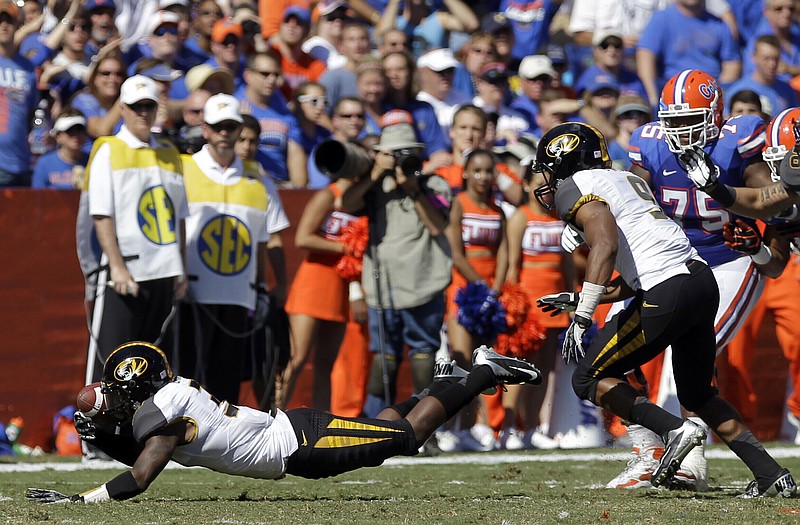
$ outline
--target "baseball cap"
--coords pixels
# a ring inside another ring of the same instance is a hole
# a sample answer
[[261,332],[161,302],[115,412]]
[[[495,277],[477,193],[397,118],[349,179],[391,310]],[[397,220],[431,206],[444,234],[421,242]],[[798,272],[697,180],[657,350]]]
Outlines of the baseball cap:
[[243,27],[239,23],[235,23],[229,16],[216,22],[213,26],[211,36],[212,41],[219,43],[223,43],[227,36],[232,34],[236,36],[240,39],[242,39],[244,35]]
[[120,92],[120,99],[122,103],[129,106],[143,100],[151,100],[157,102],[159,101],[155,81],[150,78],[140,74],[130,77],[122,84]]
[[620,92],[620,86],[618,80],[613,75],[606,73],[601,73],[594,76],[586,85],[585,90],[592,94],[593,94],[602,89],[607,88],[612,89],[618,93]]
[[19,8],[16,3],[12,0],[0,0],[0,12],[4,12],[7,13],[16,19],[19,13]]
[[[349,4],[345,1],[337,0],[324,0],[317,3],[317,8],[320,16],[326,16],[332,13],[338,9],[347,8]],[[284,19],[286,16],[284,12]]]
[[204,106],[204,121],[208,124],[216,124],[225,121],[234,121],[242,124],[243,120],[240,111],[240,105],[237,99],[230,95],[221,93],[211,96],[206,102]]
[[652,110],[645,100],[640,97],[633,95],[627,95],[619,98],[617,105],[614,110],[615,116],[619,116],[627,112],[636,111],[644,113],[649,116],[652,115]]
[[417,68],[428,68],[434,71],[440,72],[448,69],[455,68],[459,63],[454,56],[452,51],[448,48],[440,48],[426,52],[417,59]]
[[485,65],[478,70],[478,77],[488,82],[495,82],[499,80],[506,80],[508,77],[506,66],[502,63],[498,62],[493,62]]
[[555,44],[549,44],[546,49],[546,55],[550,60],[552,65],[559,65],[564,64],[568,62],[568,58],[565,50],[562,46]]
[[377,151],[393,151],[405,149],[420,148],[426,147],[423,143],[418,142],[411,114],[403,110],[393,110],[384,114],[380,120],[380,124],[382,131],[379,143],[372,148]]
[[611,29],[597,31],[593,35],[592,42],[593,46],[598,46],[603,43],[606,39],[610,37],[614,37],[622,41],[622,37],[619,31]]
[[554,79],[557,75],[552,65],[551,59],[545,55],[531,55],[523,58],[518,69],[519,76],[528,79],[533,79],[543,75],[546,75]]
[[311,18],[311,14],[309,10],[299,6],[295,5],[291,5],[284,10],[281,20],[285,22],[289,17],[294,16],[302,23],[306,25],[310,25]]
[[494,147],[493,152],[499,155],[508,154],[512,155],[519,160],[526,159],[532,156],[535,156],[538,144],[538,140],[532,134],[523,132],[518,137],[517,141],[513,142],[507,142],[503,145]]
[[163,25],[168,24],[179,25],[181,19],[179,15],[175,13],[167,11],[158,11],[151,27],[150,33],[152,34],[157,29]]
[[160,11],[174,5],[179,5],[185,7],[189,6],[188,0],[159,0],[158,7]]
[[494,13],[489,13],[484,16],[481,21],[481,31],[493,33],[503,30],[511,30],[512,28],[511,21],[501,12],[496,12]]
[[55,122],[53,126],[53,131],[57,133],[58,132],[64,132],[76,126],[83,126],[84,128],[88,125],[85,117],[78,115],[71,115],[69,116],[62,116],[58,118]]
[[84,11],[90,12],[96,9],[107,8],[111,9],[116,10],[116,6],[114,0],[87,0],[84,6]]
[[164,82],[170,82],[179,78],[182,74],[180,71],[172,69],[168,65],[161,63],[139,72],[139,74],[146,76],[154,80]]
[[222,81],[225,88],[223,91],[227,93],[232,93],[234,88],[234,80],[233,76],[226,68],[216,67],[206,64],[201,64],[192,68],[186,73],[185,80],[186,87],[190,92],[199,90],[211,77],[219,77]]

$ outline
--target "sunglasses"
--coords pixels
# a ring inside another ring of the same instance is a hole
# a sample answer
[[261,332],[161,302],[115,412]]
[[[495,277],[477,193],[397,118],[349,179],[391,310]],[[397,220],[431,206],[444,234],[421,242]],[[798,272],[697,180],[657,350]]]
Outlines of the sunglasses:
[[90,24],[86,23],[81,23],[83,24],[71,24],[69,27],[70,31],[74,31],[77,29],[79,29],[85,32],[89,32],[90,30]]
[[602,42],[599,46],[601,49],[605,50],[611,47],[614,48],[618,49],[622,49],[623,45],[621,41],[613,40],[611,41],[606,41]]
[[778,12],[785,10],[789,11],[791,13],[795,12],[797,9],[793,6],[787,5],[783,5],[785,6],[775,6],[771,8],[773,11]]
[[233,133],[241,127],[241,124],[234,122],[223,122],[215,124],[209,125],[215,133],[219,133],[225,131],[229,133]]
[[0,14],[0,23],[6,22],[4,23],[14,24],[16,23],[16,19],[9,14],[4,12]]
[[103,71],[98,71],[97,74],[98,76],[105,77],[115,76],[121,78],[123,76],[121,71],[114,71],[107,70]]
[[70,129],[64,131],[64,133],[70,136],[76,136],[84,134],[88,133],[87,132],[86,127],[85,127],[81,125],[76,125],[69,128]]
[[185,111],[189,113],[196,114],[200,114],[205,109],[201,108],[186,108]]
[[620,119],[636,119],[640,118],[645,119],[649,116],[648,115],[639,111],[627,111],[621,114],[616,118]]
[[230,34],[226,36],[222,42],[222,45],[227,47],[228,46],[238,46],[240,42],[240,39],[236,35]]
[[167,34],[177,36],[178,32],[177,26],[168,25],[166,26],[161,26],[155,29],[153,33],[154,35],[159,37],[163,36]]
[[313,106],[318,107],[324,107],[327,103],[328,100],[326,96],[306,95],[302,95],[297,98],[298,102],[303,103],[310,102]]
[[137,113],[144,111],[155,111],[159,105],[155,102],[151,101],[147,101],[145,102],[138,102],[133,104],[127,105],[131,110]]
[[336,115],[337,117],[344,119],[351,119],[355,118],[360,120],[365,118],[365,114],[363,113],[354,113],[344,114],[340,113]]
[[278,77],[282,74],[281,73],[280,71],[270,71],[256,70],[252,70],[254,71],[261,76],[265,78],[275,76],[273,77]]

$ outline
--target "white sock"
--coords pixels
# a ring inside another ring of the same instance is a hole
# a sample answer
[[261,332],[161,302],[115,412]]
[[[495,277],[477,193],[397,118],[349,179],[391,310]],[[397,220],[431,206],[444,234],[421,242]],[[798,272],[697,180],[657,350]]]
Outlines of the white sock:
[[632,441],[633,448],[637,448],[641,451],[651,448],[663,448],[664,444],[659,435],[651,430],[641,425],[635,424],[630,424],[627,428],[628,433]]

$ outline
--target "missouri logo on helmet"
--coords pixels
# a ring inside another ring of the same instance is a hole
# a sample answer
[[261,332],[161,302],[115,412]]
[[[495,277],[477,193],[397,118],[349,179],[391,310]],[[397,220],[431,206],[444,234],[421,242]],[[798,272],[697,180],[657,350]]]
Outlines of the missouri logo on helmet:
[[146,371],[148,367],[148,364],[147,360],[141,357],[129,357],[117,365],[114,371],[114,375],[117,380],[127,382],[134,378],[142,376]]
[[546,149],[549,156],[558,157],[566,153],[573,151],[580,143],[580,139],[577,135],[570,133],[561,135],[553,139],[548,145]]

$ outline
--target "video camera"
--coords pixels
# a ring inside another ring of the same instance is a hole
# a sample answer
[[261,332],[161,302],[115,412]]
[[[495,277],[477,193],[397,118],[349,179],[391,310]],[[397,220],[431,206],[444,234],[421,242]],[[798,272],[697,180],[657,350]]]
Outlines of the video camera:
[[[374,163],[373,159],[367,151],[356,144],[329,139],[321,143],[317,148],[315,156],[315,163],[318,169],[333,180],[340,178],[352,179],[366,175],[371,171]],[[407,177],[418,176],[422,169],[422,160],[410,149],[401,149],[393,152],[397,164]]]

